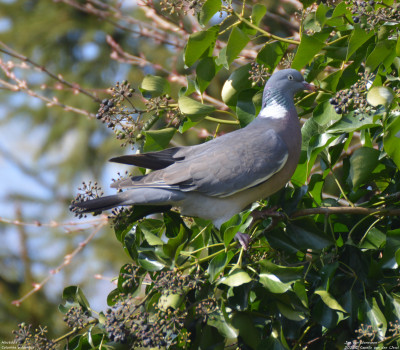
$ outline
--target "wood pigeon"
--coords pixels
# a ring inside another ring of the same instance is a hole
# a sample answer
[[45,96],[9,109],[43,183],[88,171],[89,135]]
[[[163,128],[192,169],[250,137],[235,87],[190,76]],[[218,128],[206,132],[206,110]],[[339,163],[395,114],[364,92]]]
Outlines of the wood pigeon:
[[146,175],[132,177],[114,182],[110,187],[125,191],[116,194],[73,204],[78,213],[98,212],[119,206],[140,205],[168,205],[180,208],[182,215],[198,217],[211,220],[218,229],[223,223],[255,201],[268,197],[279,190],[289,181],[297,166],[301,149],[301,129],[294,103],[294,94],[302,90],[314,90],[315,86],[306,82],[299,71],[292,69],[284,69],[273,74],[267,82],[263,93],[262,108],[257,118],[245,127],[199,145],[171,148],[157,152],[120,156],[109,160],[113,162],[128,164],[155,170]]

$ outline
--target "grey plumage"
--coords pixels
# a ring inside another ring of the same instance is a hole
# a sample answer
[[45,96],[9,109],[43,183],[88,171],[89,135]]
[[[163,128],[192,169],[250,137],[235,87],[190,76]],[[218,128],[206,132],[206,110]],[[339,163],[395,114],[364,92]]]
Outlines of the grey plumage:
[[299,71],[288,69],[274,73],[267,83],[264,90],[262,109],[258,117],[246,127],[199,145],[184,147],[176,147],[161,151],[112,158],[111,161],[139,166],[155,170],[147,175],[134,177],[114,182],[111,187],[126,191],[115,195],[75,204],[83,212],[100,211],[122,205],[144,204],[149,205],[171,205],[180,207],[182,215],[197,216],[212,220],[217,227],[253,202],[271,195],[285,185],[292,175],[297,165],[301,147],[300,125],[293,101],[294,94],[301,90],[313,88],[310,84],[306,83]]

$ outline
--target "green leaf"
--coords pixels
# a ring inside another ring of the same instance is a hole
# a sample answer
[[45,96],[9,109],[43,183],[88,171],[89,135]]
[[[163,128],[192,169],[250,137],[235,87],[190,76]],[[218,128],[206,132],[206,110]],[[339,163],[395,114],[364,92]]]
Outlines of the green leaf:
[[297,224],[288,223],[287,228],[287,235],[292,238],[294,244],[299,250],[312,249],[322,249],[332,244],[331,238],[324,232],[319,230],[314,221],[307,218],[303,219],[297,220],[294,222]]
[[218,284],[224,284],[230,287],[237,287],[243,284],[251,282],[252,280],[248,273],[239,268],[233,270],[228,276],[224,277],[218,281]]
[[293,290],[299,299],[302,303],[304,307],[308,308],[308,299],[307,292],[305,287],[304,282],[300,281],[296,281],[293,286]]
[[365,184],[371,178],[373,170],[377,167],[379,163],[378,159],[379,159],[380,152],[375,149],[366,147],[362,147],[354,151],[354,152],[350,158],[350,171],[349,178],[352,184],[353,188],[358,188],[361,184]]
[[386,242],[386,235],[375,227],[371,228],[373,229],[370,229],[366,236],[363,240],[359,246],[360,248],[365,249],[370,249],[377,250],[381,248]]
[[217,25],[212,27],[205,31],[196,32],[190,35],[188,41],[187,45],[185,49],[184,58],[185,65],[189,67],[193,65],[205,52],[207,56],[212,53],[215,44],[219,29],[219,25]]
[[199,61],[199,62],[196,68],[196,80],[199,91],[202,93],[206,90],[211,81],[215,76],[217,72],[221,69],[221,66],[216,65],[215,61],[215,57],[206,57]]
[[230,34],[226,48],[223,52],[221,49],[219,56],[215,62],[219,65],[223,65],[227,69],[229,69],[230,64],[236,59],[242,50],[246,46],[249,41],[248,36],[236,25],[232,30]]
[[198,17],[199,19],[199,23],[204,26],[208,23],[213,16],[219,11],[220,11],[222,4],[221,0],[207,0],[202,7]]
[[[267,10],[265,6],[266,5],[255,3],[252,7],[252,12],[251,16],[249,20],[255,25],[258,26],[261,20],[264,16]],[[244,33],[246,33],[250,35],[256,35],[258,31],[244,23],[241,23],[240,27]]]
[[139,265],[148,271],[158,271],[162,270],[165,266],[165,264],[159,261],[154,253],[149,251],[150,252],[143,252],[139,253],[138,260]]
[[159,96],[164,95],[169,93],[170,87],[169,83],[165,78],[157,76],[150,75],[146,75],[148,76],[145,76],[141,84],[140,89],[144,97],[150,98]]
[[351,112],[329,128],[327,132],[334,133],[348,133],[369,128],[378,126],[378,124],[375,124],[372,116],[365,115],[357,116],[354,115],[354,112]]
[[314,292],[314,293],[320,296],[323,302],[331,309],[340,311],[344,313],[347,313],[334,297],[328,292],[324,290],[319,289]]
[[139,229],[143,234],[145,238],[149,245],[153,246],[156,245],[163,245],[164,243],[160,238],[165,229],[165,225],[162,221],[148,218],[137,225],[137,230]]
[[368,57],[365,64],[368,69],[372,72],[382,63],[385,65],[386,69],[388,69],[392,63],[396,55],[395,50],[396,45],[396,41],[392,40],[384,40],[377,43],[374,49]]
[[228,254],[224,251],[221,252],[221,253],[217,255],[211,260],[209,265],[208,268],[208,272],[210,276],[210,280],[212,283],[225,268],[228,262]]
[[281,60],[283,56],[284,56],[289,45],[290,44],[278,41],[274,41],[264,45],[257,55],[256,62],[263,65],[268,68],[270,73],[272,73]]
[[178,101],[179,108],[182,113],[191,117],[196,117],[205,116],[215,111],[215,107],[203,104],[195,100],[185,96],[181,96]]
[[333,106],[328,102],[330,101],[326,101],[322,103],[318,105],[317,105],[313,112],[313,119],[316,123],[324,128],[328,128],[330,126],[335,122],[340,119],[341,119],[341,116],[335,112],[334,106]]
[[387,128],[387,132],[384,136],[383,142],[385,151],[389,156],[395,163],[400,170],[400,118],[396,116],[396,118]]
[[62,298],[71,304],[76,303],[78,303],[83,309],[84,310],[88,310],[90,307],[89,303],[80,287],[78,286],[70,286],[63,289]]
[[296,53],[295,57],[292,63],[292,68],[299,70],[310,62],[314,58],[316,54],[318,54],[325,45],[325,40],[329,37],[329,33],[324,33],[320,33],[312,35],[314,36],[309,36],[305,34],[302,35],[301,41]]
[[372,31],[372,30],[368,32],[363,29],[360,28],[360,26],[355,26],[351,34],[351,35],[348,46],[348,50],[346,60],[347,62],[351,56],[368,40],[373,36],[374,36],[374,31]]
[[[210,314],[209,315],[209,320],[207,324],[214,327],[218,329],[219,333],[228,339],[236,339],[239,333],[237,329],[233,327],[228,317],[225,317],[224,313],[220,310],[217,310]],[[207,348],[211,348],[213,347],[209,347]]]
[[166,128],[159,130],[151,130],[143,132],[146,138],[143,149],[146,152],[164,150],[169,144],[176,131],[176,128]]
[[372,326],[372,330],[376,331],[379,339],[383,339],[385,336],[387,328],[387,322],[382,312],[379,307],[375,298],[373,298],[368,300],[364,300],[361,310],[362,310],[362,322]]
[[387,234],[386,244],[384,249],[382,258],[380,262],[382,268],[389,269],[397,269],[399,265],[398,264],[396,260],[396,253],[400,248],[400,229],[395,229],[397,230],[391,230],[387,231],[386,236]]
[[261,268],[261,272],[259,275],[260,279],[260,283],[268,290],[272,293],[279,294],[285,293],[287,290],[291,289],[291,285],[296,282],[300,280],[301,276],[302,267],[289,267],[276,265],[271,262],[267,260],[263,260],[259,262]]
[[229,106],[236,106],[238,95],[240,92],[251,88],[251,82],[249,79],[250,75],[249,72],[251,69],[251,64],[247,64],[235,70],[225,82],[222,89],[221,94],[222,100]]
[[253,98],[256,92],[257,91],[253,89],[248,89],[250,90],[246,90],[239,92],[238,99],[236,107],[236,114],[239,120],[241,128],[244,127],[256,118],[255,117],[256,109],[253,102]]
[[186,228],[182,225],[181,224],[179,232],[177,236],[169,239],[167,243],[163,246],[163,250],[166,255],[172,259],[176,261],[180,251],[183,247],[183,243],[185,243],[187,239],[188,234],[187,236]]
[[244,312],[236,312],[232,319],[232,326],[239,330],[239,336],[243,339],[244,343],[248,345],[252,349],[256,349],[258,344],[260,344],[261,338],[261,334],[257,328],[257,320],[253,319],[250,315]]
[[244,232],[250,224],[252,220],[250,215],[250,211],[246,211],[235,215],[229,220],[221,225],[220,231],[222,238],[223,236],[225,246],[228,247],[231,242],[235,236],[239,232]]

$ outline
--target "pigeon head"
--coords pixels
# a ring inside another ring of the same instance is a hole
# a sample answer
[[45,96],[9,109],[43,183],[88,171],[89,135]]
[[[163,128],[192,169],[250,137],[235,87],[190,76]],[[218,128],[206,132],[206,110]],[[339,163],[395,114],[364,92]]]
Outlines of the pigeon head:
[[304,90],[311,90],[311,91],[315,90],[315,86],[306,82],[300,72],[294,69],[284,69],[273,74],[265,86],[265,90],[272,89],[282,91],[287,94],[293,97],[295,93]]

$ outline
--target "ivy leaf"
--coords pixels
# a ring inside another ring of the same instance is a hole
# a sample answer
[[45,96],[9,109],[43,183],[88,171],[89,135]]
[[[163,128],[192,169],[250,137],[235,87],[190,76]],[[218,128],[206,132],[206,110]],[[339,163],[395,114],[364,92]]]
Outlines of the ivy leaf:
[[196,68],[196,80],[198,88],[201,94],[202,93],[203,93],[209,85],[211,81],[215,76],[218,71],[223,67],[218,65],[215,62],[215,57],[206,57],[199,61],[199,62]]
[[396,116],[396,118],[387,128],[387,132],[384,136],[383,142],[385,151],[391,158],[395,163],[400,170],[400,118]]
[[225,82],[222,89],[221,94],[222,100],[229,106],[236,106],[238,95],[240,92],[252,88],[251,82],[249,79],[250,75],[249,72],[251,68],[251,64],[247,64],[239,68],[233,72]]
[[217,12],[221,9],[222,3],[220,0],[207,0],[202,7],[200,12],[198,16],[199,22],[201,25],[205,26]]
[[268,290],[272,293],[279,294],[285,293],[287,290],[291,289],[292,284],[300,280],[301,276],[302,267],[289,267],[276,265],[271,262],[267,260],[263,260],[259,262],[261,268],[261,272],[259,275],[260,279],[260,283]]
[[194,117],[200,117],[205,116],[215,111],[215,107],[213,106],[206,105],[199,102],[186,96],[181,96],[178,101],[179,108],[182,113],[189,116]]
[[350,158],[350,170],[349,179],[353,187],[353,188],[357,189],[360,185],[365,183],[371,178],[373,170],[377,167],[379,163],[378,160],[380,153],[378,150],[371,148],[366,147],[362,147],[354,151],[354,152]]
[[143,149],[146,152],[164,150],[169,144],[176,131],[176,128],[166,128],[159,130],[152,130],[143,132],[146,138]]
[[313,59],[317,53],[319,53],[325,45],[325,41],[329,36],[329,32],[322,32],[309,36],[303,33],[300,44],[298,48],[294,59],[292,63],[292,68],[299,70]]
[[264,46],[257,55],[256,62],[263,65],[268,68],[270,73],[272,73],[281,60],[283,56],[284,56],[289,45],[288,43],[278,41],[274,41],[266,44]]
[[384,40],[377,43],[370,55],[368,56],[365,64],[369,71],[374,71],[379,65],[383,63],[386,69],[390,69],[389,68],[393,61],[396,56],[395,48],[396,46],[396,41],[392,40]]
[[331,309],[340,311],[344,313],[347,313],[335,298],[328,292],[324,290],[320,289],[319,289],[314,292],[314,293],[320,296],[323,302]]
[[188,41],[187,45],[185,49],[184,58],[185,65],[189,67],[193,65],[203,54],[207,55],[212,52],[215,44],[219,29],[218,24],[204,31],[196,32],[190,35]]
[[379,124],[375,124],[372,116],[365,115],[357,116],[354,115],[354,112],[352,112],[347,115],[343,117],[336,123],[330,127],[326,130],[331,133],[347,133],[365,129],[377,126]]
[[169,83],[165,78],[157,76],[150,75],[146,75],[148,76],[145,76],[141,84],[140,89],[144,97],[148,98],[157,97],[169,93],[170,87]]
[[350,40],[349,41],[347,54],[346,61],[348,61],[353,54],[368,40],[373,36],[374,36],[374,31],[372,31],[372,30],[368,32],[363,29],[359,28],[361,27],[356,25],[351,34]]
[[233,270],[228,276],[224,277],[218,281],[218,284],[224,284],[230,287],[237,287],[243,284],[251,282],[252,280],[248,273],[239,268]]
[[[83,292],[79,286],[69,286],[63,289],[62,298],[71,306],[73,306],[73,304],[79,304],[82,308],[85,311],[89,309],[90,309],[90,305]],[[60,305],[61,308],[64,305]]]
[[375,298],[371,299],[366,299],[363,303],[361,308],[362,314],[362,321],[367,324],[371,325],[373,330],[377,332],[378,339],[383,339],[385,336],[387,328],[387,322],[382,312],[379,307]]
[[143,252],[139,253],[138,260],[139,265],[148,271],[158,271],[162,270],[165,266],[166,265],[158,260],[156,255],[151,251],[145,251],[147,252]]
[[209,265],[208,268],[208,272],[210,276],[210,281],[214,281],[218,276],[225,268],[229,261],[228,257],[228,253],[224,251],[221,252],[221,253],[217,255],[211,260]]
[[219,65],[223,65],[227,69],[229,69],[230,64],[237,58],[239,54],[247,44],[249,40],[248,36],[236,25],[232,30],[229,37],[227,45],[225,50],[221,50],[219,56],[215,62]]

